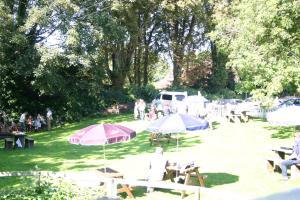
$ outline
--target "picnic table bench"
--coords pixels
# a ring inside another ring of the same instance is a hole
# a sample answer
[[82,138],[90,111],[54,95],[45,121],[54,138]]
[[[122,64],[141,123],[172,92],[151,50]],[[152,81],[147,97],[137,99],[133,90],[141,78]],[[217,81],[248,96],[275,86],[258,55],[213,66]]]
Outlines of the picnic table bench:
[[[200,174],[199,170],[199,166],[195,165],[185,165],[179,166],[178,164],[174,163],[169,163],[166,167],[166,175],[165,180],[171,179],[170,180],[173,182],[175,182],[174,178],[177,176],[184,176],[184,185],[188,185],[190,180],[190,177],[196,177],[198,181],[200,186],[205,187],[205,179],[208,177]],[[182,191],[181,194],[182,199],[185,195],[185,191]]]
[[[110,178],[119,178],[123,179],[124,177],[125,176],[121,173],[113,169],[109,168],[100,168],[102,169],[98,169],[98,171],[101,177],[102,176]],[[120,188],[117,189],[117,193],[123,193],[125,192],[128,196],[130,198],[134,199],[134,196],[131,191],[132,191],[132,189],[129,185],[125,184],[122,184]]]
[[150,139],[149,137],[150,146],[154,145],[152,144],[157,144],[162,145],[163,142],[170,143],[170,142],[173,138],[172,139],[171,134],[154,133],[153,133],[150,133]]
[[240,112],[231,111],[227,114],[225,115],[227,116],[225,116],[228,122],[233,122],[238,123],[243,122],[247,122],[249,121],[249,117],[246,111]]
[[[281,147],[277,148],[273,148],[272,150],[274,153],[274,157],[272,158],[268,158],[267,161],[267,167],[268,171],[273,172],[281,172],[281,161],[283,161],[284,160],[286,155],[291,155],[292,153],[292,148],[288,147]],[[291,178],[296,178],[300,177],[300,164],[296,164],[291,166]]]

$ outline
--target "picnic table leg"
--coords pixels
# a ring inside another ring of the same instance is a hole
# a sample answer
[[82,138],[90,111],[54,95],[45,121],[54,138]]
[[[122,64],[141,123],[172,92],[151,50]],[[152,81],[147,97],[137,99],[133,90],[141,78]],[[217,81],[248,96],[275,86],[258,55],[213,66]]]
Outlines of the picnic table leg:
[[267,163],[267,170],[270,172],[274,172],[275,168],[274,170],[275,167],[274,160],[269,160],[268,158]]
[[[186,173],[184,185],[188,185],[190,177],[190,173]],[[182,198],[184,198],[185,194],[185,190],[182,190],[181,197]]]
[[201,176],[198,170],[195,170],[195,172],[199,181],[199,183],[201,187],[205,187],[205,183],[204,178],[202,175]]
[[131,191],[132,190],[131,187],[130,188],[127,184],[123,184],[122,183],[121,188],[118,189],[118,193],[121,193],[125,192],[129,198],[134,199],[134,197]]

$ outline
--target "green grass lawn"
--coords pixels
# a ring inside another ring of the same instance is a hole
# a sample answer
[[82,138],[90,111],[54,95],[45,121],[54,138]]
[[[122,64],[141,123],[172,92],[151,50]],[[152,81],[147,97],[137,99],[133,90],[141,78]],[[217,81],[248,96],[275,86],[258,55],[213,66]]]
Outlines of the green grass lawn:
[[[201,173],[208,175],[206,186],[217,191],[225,191],[229,193],[241,194],[247,197],[261,197],[287,190],[299,186],[300,180],[290,180],[284,183],[278,180],[281,174],[267,173],[266,168],[266,158],[270,155],[272,146],[293,145],[292,128],[277,128],[268,126],[268,123],[260,120],[252,120],[248,123],[235,124],[229,123],[215,124],[215,130],[196,134],[179,134],[179,147],[177,151],[176,141],[164,145],[165,155],[168,159],[176,161],[186,161],[193,160],[201,166]],[[75,131],[95,123],[125,123],[131,128],[142,130],[147,126],[141,122],[133,122],[132,115],[128,114],[124,114],[116,116],[106,116],[88,119],[46,132],[30,133],[31,137],[35,139],[35,146],[31,149],[21,149],[10,151],[0,150],[0,171],[28,171],[37,169],[48,171],[92,171],[107,166],[122,172],[126,178],[139,179],[146,179],[149,160],[156,147],[149,145],[149,133],[145,131],[138,132],[137,137],[129,142],[109,145],[105,146],[106,161],[103,159],[104,151],[102,146],[81,146],[69,144],[68,139]],[[159,190],[151,194],[145,193],[145,188],[138,188],[133,191],[137,199],[180,199],[180,195],[177,191]],[[0,179],[0,187],[17,187],[20,183],[20,178],[5,177]],[[185,199],[193,199],[192,194]],[[0,146],[5,146],[1,140]],[[211,196],[204,199],[213,199]],[[138,127],[141,123],[143,127]]]

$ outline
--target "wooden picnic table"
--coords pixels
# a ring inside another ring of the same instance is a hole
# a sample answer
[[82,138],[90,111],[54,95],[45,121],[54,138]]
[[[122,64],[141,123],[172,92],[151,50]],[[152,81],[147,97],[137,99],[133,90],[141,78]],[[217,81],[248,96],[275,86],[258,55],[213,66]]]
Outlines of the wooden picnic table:
[[[184,177],[184,185],[188,185],[190,180],[191,175],[192,176],[196,176],[197,179],[201,187],[205,187],[205,180],[207,177],[200,174],[199,170],[199,166],[195,165],[189,165],[191,166],[186,165],[180,166],[178,164],[174,163],[170,164],[169,163],[166,167],[167,177],[165,178],[172,180],[170,181],[175,182],[174,178],[178,175],[183,175]],[[182,191],[181,195],[182,199],[185,195],[185,191]]]
[[[276,171],[281,172],[281,161],[285,160],[286,159],[286,155],[291,155],[293,151],[292,148],[288,147],[275,147],[277,148],[272,148],[272,152],[273,150],[275,154],[275,157],[267,160],[267,167],[269,171],[274,172]],[[292,179],[299,178],[300,176],[300,164],[296,164],[291,166],[291,177]]]
[[[5,140],[7,138],[13,138],[13,144],[14,148],[24,148],[25,146],[25,138],[27,135],[23,132],[14,131],[14,132],[1,133],[0,136],[0,138]],[[20,142],[17,142],[18,141]]]
[[[124,177],[125,176],[121,173],[113,169],[109,168],[100,168],[102,169],[98,169],[98,171],[101,177],[102,176],[109,178],[118,178],[123,179]],[[131,191],[132,191],[132,188],[126,184],[122,184],[121,187],[122,188],[118,188],[117,193],[123,193],[125,192],[128,196],[130,198],[134,199],[134,196]]]
[[276,147],[271,149],[274,153],[274,157],[267,160],[267,167],[269,171],[281,171],[280,164],[282,160],[284,160],[286,155],[291,155],[292,153],[292,148],[286,147]]
[[153,133],[150,133],[150,136],[149,141],[151,146],[156,143],[157,144],[161,146],[162,146],[162,142],[166,142],[169,143],[173,138],[172,139],[171,134],[154,133]]

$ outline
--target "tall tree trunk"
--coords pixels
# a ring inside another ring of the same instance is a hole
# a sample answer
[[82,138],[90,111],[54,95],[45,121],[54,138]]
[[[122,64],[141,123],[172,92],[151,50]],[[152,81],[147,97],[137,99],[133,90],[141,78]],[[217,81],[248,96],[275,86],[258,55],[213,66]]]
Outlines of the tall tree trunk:
[[144,69],[143,76],[144,74],[143,79],[143,84],[145,87],[148,83],[148,71],[149,55],[149,47],[147,46],[145,47],[144,58]]
[[141,74],[140,70],[141,71],[140,67],[141,63],[141,48],[140,46],[136,48],[135,52],[134,67],[134,71],[135,85],[136,83],[139,87],[141,84]]
[[18,10],[17,17],[17,27],[24,25],[26,17],[26,12],[28,5],[28,0],[19,0]]

